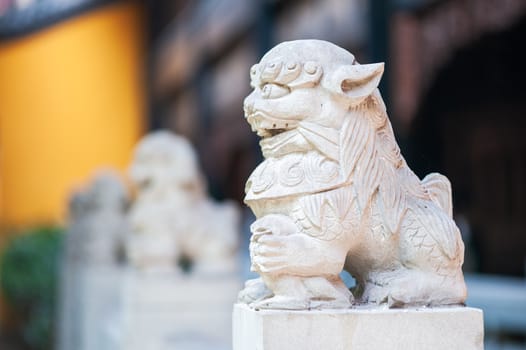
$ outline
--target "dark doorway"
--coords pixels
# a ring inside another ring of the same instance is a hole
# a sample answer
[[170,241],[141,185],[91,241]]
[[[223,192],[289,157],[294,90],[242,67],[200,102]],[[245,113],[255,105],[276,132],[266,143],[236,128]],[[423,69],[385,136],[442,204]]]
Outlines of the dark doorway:
[[459,50],[439,73],[427,95],[413,124],[409,137],[408,163],[420,177],[432,171],[438,171],[449,177],[452,182],[456,215],[466,219],[472,235],[465,237],[467,244],[466,260],[468,269],[480,272],[524,276],[526,264],[526,55],[525,43],[526,33],[526,17],[504,32],[483,36],[469,47]]

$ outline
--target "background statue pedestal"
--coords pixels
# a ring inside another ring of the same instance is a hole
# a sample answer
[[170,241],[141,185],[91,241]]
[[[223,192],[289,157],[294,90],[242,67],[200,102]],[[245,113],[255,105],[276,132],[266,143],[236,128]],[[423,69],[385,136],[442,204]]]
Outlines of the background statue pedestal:
[[228,350],[232,349],[231,308],[241,284],[237,274],[229,274],[213,276],[183,275],[167,272],[146,273],[138,271],[129,270],[122,288],[121,312],[109,322],[113,325],[107,335],[107,346],[102,349],[121,350],[169,350],[174,349],[191,350]]
[[308,311],[262,310],[257,311],[242,304],[236,304],[234,308],[233,323],[234,350],[313,350],[324,349],[337,350],[364,349],[373,350],[377,349],[460,350],[483,349],[483,315],[481,310],[467,307],[422,308],[414,309],[359,309]]
[[120,307],[121,283],[124,277],[125,269],[120,266],[85,264],[77,262],[63,265],[60,295],[59,316],[59,324],[57,338],[57,350],[69,350],[73,349],[80,350],[103,349],[104,340],[103,336],[105,323],[107,315],[117,313]]

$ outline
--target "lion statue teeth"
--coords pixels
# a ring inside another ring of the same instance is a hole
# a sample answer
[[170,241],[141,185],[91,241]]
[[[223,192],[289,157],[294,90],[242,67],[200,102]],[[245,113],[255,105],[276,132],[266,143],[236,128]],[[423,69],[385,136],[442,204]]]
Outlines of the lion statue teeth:
[[[258,218],[252,225],[250,249],[252,269],[260,274],[261,278],[247,281],[245,289],[240,292],[239,300],[257,308],[292,309],[327,308],[347,308],[354,304],[386,304],[390,307],[463,304],[466,298],[466,290],[462,270],[464,247],[459,231],[452,218],[451,185],[445,176],[433,173],[421,180],[409,169],[397,145],[384,103],[377,87],[383,73],[383,63],[360,65],[351,53],[331,43],[317,40],[299,40],[279,44],[268,52],[250,71],[252,92],[244,101],[245,116],[253,131],[261,137],[260,145],[265,159],[253,172],[247,182],[245,202]],[[339,276],[343,269],[347,270],[358,283],[350,292]]]

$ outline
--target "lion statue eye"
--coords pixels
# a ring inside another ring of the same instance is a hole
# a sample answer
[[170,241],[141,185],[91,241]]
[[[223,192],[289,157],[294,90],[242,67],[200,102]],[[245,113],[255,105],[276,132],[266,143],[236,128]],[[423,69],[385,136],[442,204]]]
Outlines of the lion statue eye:
[[270,99],[279,98],[284,96],[290,93],[290,89],[287,87],[281,85],[268,83],[262,87],[262,96],[265,98]]

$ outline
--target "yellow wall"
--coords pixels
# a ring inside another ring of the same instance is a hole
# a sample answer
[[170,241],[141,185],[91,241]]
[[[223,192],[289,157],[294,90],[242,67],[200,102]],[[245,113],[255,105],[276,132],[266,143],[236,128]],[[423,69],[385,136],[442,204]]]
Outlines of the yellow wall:
[[143,73],[144,69],[143,39],[144,27],[139,6],[129,1],[104,7],[58,24],[36,34],[0,44],[0,222],[9,226],[31,225],[46,222],[62,222],[65,211],[65,202],[71,189],[83,181],[99,166],[113,166],[123,169],[129,161],[131,149],[143,130],[144,103]]

